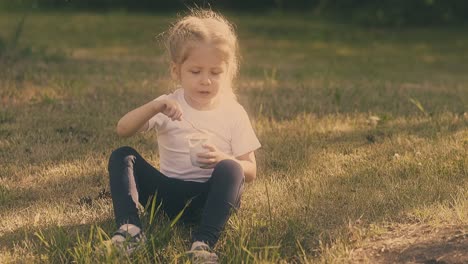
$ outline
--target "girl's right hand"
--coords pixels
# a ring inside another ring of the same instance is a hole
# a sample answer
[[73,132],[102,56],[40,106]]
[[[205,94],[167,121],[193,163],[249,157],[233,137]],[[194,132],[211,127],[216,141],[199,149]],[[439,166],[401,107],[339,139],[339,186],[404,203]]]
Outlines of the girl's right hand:
[[163,105],[162,110],[161,112],[168,117],[171,118],[172,121],[177,120],[181,121],[182,113],[181,107],[180,107],[179,103],[173,100],[169,99],[164,99],[160,101],[162,104]]

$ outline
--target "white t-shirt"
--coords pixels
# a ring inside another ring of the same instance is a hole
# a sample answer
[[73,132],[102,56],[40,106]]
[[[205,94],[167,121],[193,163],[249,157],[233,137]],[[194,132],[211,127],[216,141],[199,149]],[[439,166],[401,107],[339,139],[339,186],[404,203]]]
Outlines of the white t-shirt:
[[[248,116],[244,108],[237,102],[233,100],[226,102],[221,102],[215,109],[203,111],[197,110],[191,107],[186,101],[184,97],[184,90],[181,87],[172,93],[160,96],[154,100],[165,99],[171,99],[176,101],[180,104],[184,118],[191,121],[196,127],[207,131],[212,135],[211,142],[222,152],[233,157],[237,157],[258,149],[261,145],[253,130]],[[149,126],[147,131],[154,129],[158,132],[158,143],[160,158],[160,171],[165,175],[169,177],[190,181],[201,182],[206,182],[211,176],[213,169],[203,169],[192,165],[189,153],[189,142],[185,137],[197,131],[187,121],[173,121],[162,113],[158,113],[149,120]]]

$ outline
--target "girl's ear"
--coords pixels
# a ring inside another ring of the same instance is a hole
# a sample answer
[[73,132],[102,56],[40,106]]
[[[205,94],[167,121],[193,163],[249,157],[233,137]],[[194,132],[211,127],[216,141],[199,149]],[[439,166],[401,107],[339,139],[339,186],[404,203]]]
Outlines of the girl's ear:
[[180,79],[180,68],[176,63],[172,62],[170,67],[170,71],[172,79],[175,81],[179,81]]

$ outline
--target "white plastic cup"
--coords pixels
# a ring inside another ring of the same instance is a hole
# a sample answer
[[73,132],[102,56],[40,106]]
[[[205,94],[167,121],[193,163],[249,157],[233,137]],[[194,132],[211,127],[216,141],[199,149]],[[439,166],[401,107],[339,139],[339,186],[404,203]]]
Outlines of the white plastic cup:
[[200,164],[197,160],[198,158],[196,154],[209,152],[209,150],[203,147],[203,145],[209,143],[211,138],[210,134],[206,133],[194,133],[187,136],[188,141],[189,145],[190,158],[192,165],[198,167],[200,167],[204,164]]

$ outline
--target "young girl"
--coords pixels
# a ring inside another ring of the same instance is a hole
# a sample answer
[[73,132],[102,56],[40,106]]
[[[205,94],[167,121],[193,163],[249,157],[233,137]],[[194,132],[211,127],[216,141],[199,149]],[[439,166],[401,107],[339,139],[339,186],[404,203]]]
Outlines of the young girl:
[[[179,84],[179,88],[169,94],[160,96],[144,105],[132,110],[120,119],[117,125],[118,136],[128,137],[140,132],[155,130],[157,134],[160,157],[160,170],[153,167],[132,147],[121,147],[112,152],[109,162],[110,185],[116,221],[118,228],[111,241],[117,245],[128,245],[129,241],[138,242],[144,239],[137,208],[138,204],[146,205],[151,196],[156,195],[156,200],[162,203],[162,208],[169,217],[175,217],[191,199],[183,215],[182,220],[199,223],[192,237],[192,245],[189,252],[196,258],[207,261],[216,262],[218,257],[212,250],[218,240],[232,209],[239,208],[244,181],[251,182],[256,178],[256,162],[254,152],[260,145],[244,108],[237,102],[232,89],[232,82],[238,71],[237,38],[231,24],[218,14],[212,11],[198,10],[181,19],[169,29],[167,39],[167,47],[171,63],[170,69],[172,78]],[[198,167],[191,163],[189,141],[186,137],[194,133],[205,133],[211,137],[208,143],[203,144],[204,151],[200,152],[195,156]]]

